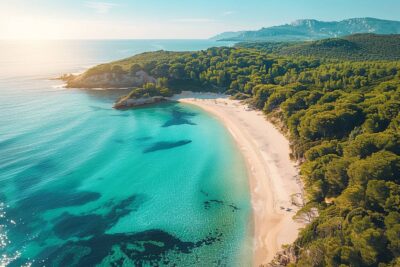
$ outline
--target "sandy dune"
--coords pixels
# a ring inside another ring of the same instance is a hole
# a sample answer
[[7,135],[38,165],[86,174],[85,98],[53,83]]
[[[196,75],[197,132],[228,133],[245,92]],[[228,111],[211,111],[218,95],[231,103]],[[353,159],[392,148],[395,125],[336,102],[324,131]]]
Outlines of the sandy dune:
[[276,252],[281,249],[281,245],[293,242],[297,236],[298,230],[302,225],[294,221],[292,217],[297,209],[291,202],[291,196],[295,194],[299,195],[301,191],[296,164],[289,157],[290,150],[288,141],[271,123],[266,120],[260,111],[251,110],[237,101],[229,99],[225,96],[216,94],[184,92],[172,98],[181,102],[197,105],[220,119],[228,129],[236,141],[245,158],[249,173],[249,182],[251,189],[251,194],[254,222],[254,267],[271,261]]

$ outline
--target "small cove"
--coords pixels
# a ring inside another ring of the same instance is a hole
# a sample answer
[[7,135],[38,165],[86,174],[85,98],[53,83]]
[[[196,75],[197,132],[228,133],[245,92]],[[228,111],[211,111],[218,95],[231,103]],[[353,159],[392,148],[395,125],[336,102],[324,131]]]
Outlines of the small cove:
[[[0,79],[1,99],[1,158],[0,200],[2,213],[0,234],[6,257],[2,261],[12,267],[30,263],[35,266],[50,265],[78,265],[83,266],[119,264],[157,264],[161,265],[196,266],[200,263],[209,266],[250,264],[251,260],[251,248],[246,248],[248,258],[242,258],[244,244],[249,244],[251,210],[245,164],[229,133],[219,121],[200,109],[186,104],[168,103],[132,110],[118,111],[111,108],[113,102],[121,92],[113,91],[64,90],[58,82],[45,79],[56,73],[69,72],[79,69],[82,65],[96,63],[96,55],[89,60],[85,59],[48,69],[42,69],[34,78],[22,73],[5,75]],[[180,43],[177,49],[185,44]]]

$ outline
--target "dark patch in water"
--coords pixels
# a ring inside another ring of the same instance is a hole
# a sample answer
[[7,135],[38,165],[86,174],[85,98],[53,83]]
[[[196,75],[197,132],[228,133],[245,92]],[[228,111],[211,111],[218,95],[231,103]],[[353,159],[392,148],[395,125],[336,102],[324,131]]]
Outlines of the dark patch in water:
[[161,150],[165,150],[170,149],[181,146],[186,145],[192,142],[191,140],[179,140],[181,141],[173,142],[159,142],[155,143],[151,146],[142,151],[144,152],[142,153],[148,153],[157,151]]
[[140,141],[145,141],[150,140],[153,138],[149,136],[145,137],[141,137],[135,138],[135,140]]
[[[61,192],[45,191],[39,191],[17,202],[15,207],[11,208],[8,212],[8,216],[18,222],[14,227],[14,231],[10,234],[20,235],[18,234],[37,232],[46,222],[40,215],[46,211],[59,208],[84,205],[100,198],[101,194],[95,192],[77,191],[76,192],[70,191]],[[42,237],[36,236],[40,238]]]
[[108,229],[114,226],[118,221],[121,218],[133,211],[136,211],[143,201],[141,201],[139,197],[135,195],[121,201],[117,204],[112,206],[110,211],[104,215],[93,214],[79,215],[73,215],[65,212],[61,217],[57,219],[54,228],[55,234],[62,239],[67,239],[71,237],[86,237],[100,235],[104,233]]
[[49,160],[42,160],[42,161],[23,171],[16,176],[14,180],[17,188],[18,190],[23,191],[28,189],[35,185],[37,185],[41,180],[44,173],[48,173],[52,171],[52,170],[56,168],[56,164],[53,162]]
[[[225,206],[231,208],[232,212],[235,212],[241,209],[233,203],[228,203],[224,201],[216,199],[213,199],[209,200],[203,201],[204,208],[207,210],[208,210],[214,206],[217,205],[221,206]],[[200,192],[203,195],[207,197],[209,197],[210,194],[204,190],[201,189]]]
[[168,127],[176,125],[181,125],[185,124],[190,125],[196,125],[196,124],[186,118],[188,117],[192,117],[197,115],[194,113],[189,112],[185,112],[177,108],[174,108],[171,112],[171,114],[172,118],[163,124],[162,127]]
[[58,208],[83,205],[96,200],[100,198],[102,194],[95,192],[80,191],[72,192],[57,192],[43,191],[39,191],[31,196],[22,200],[18,202],[17,209],[23,210],[25,214],[30,211],[34,213]]
[[225,203],[225,202],[221,200],[217,200],[213,199],[214,200],[208,200],[203,202],[204,206],[205,209],[208,210],[213,206],[217,205],[230,207],[233,213],[241,209],[237,207],[237,206],[232,203]]
[[[49,266],[93,266],[99,264],[107,258],[109,266],[121,266],[125,264],[132,266],[158,266],[163,265],[172,266],[176,266],[172,259],[168,259],[167,253],[172,252],[188,254],[192,252],[195,248],[212,244],[216,242],[220,242],[222,237],[222,233],[211,234],[203,239],[192,242],[183,241],[171,234],[161,230],[154,229],[136,233],[112,234],[102,234],[86,240],[70,241],[64,245],[47,254],[41,255],[41,258],[45,259],[42,265]],[[120,250],[120,253],[115,252]]]
[[64,239],[68,239],[70,237],[78,237],[82,238],[83,237],[90,236],[102,233],[106,230],[108,225],[101,215],[91,214],[78,216],[72,215],[68,213],[64,213],[54,227],[55,234],[60,238]]
[[204,204],[204,208],[207,210],[211,208],[212,204],[217,204],[221,205],[225,202],[218,200],[208,200],[203,202]]
[[236,206],[237,205],[232,204],[228,204],[229,208],[230,206],[233,212],[240,210],[241,209]]
[[209,193],[203,190],[200,190],[200,191],[203,195],[208,197],[209,195]]

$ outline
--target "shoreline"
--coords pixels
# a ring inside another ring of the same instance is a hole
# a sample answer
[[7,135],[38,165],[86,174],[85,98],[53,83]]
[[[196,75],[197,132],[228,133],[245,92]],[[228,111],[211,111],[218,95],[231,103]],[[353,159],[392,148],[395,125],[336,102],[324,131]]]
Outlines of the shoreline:
[[299,208],[291,203],[291,195],[296,194],[301,194],[301,186],[298,182],[299,172],[295,164],[289,157],[290,151],[289,142],[270,122],[266,120],[261,111],[251,110],[237,100],[229,100],[226,95],[203,93],[182,92],[170,99],[183,103],[195,105],[216,117],[221,121],[233,137],[246,162],[250,189],[252,211],[253,235],[252,241],[253,249],[253,266],[258,266],[269,263],[280,250],[282,245],[292,243],[297,237],[299,228],[304,226],[300,223],[296,222],[291,218]]

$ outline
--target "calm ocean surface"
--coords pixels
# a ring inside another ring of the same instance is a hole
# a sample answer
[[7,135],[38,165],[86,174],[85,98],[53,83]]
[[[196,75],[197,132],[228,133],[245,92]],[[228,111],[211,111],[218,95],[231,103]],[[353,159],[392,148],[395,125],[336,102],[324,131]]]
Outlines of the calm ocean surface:
[[113,41],[52,41],[40,42],[0,41],[0,266],[248,266],[251,262],[251,211],[245,164],[227,130],[215,118],[193,106],[172,103],[132,110],[118,111],[111,108],[115,100],[123,91],[95,91],[64,89],[61,82],[48,79],[64,73],[79,72],[92,65],[122,58],[141,52],[164,49],[181,51],[205,49],[212,46],[228,44],[194,40],[140,40],[134,41],[117,40]]

